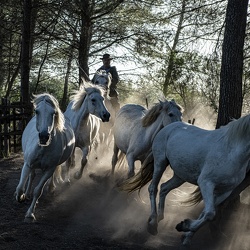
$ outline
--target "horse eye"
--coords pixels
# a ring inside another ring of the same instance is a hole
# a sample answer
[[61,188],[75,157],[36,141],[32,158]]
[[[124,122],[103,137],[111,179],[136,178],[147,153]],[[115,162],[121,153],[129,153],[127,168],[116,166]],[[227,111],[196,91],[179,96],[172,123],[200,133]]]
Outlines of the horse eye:
[[35,109],[35,114],[37,115],[39,113],[37,109]]
[[173,113],[169,113],[169,116],[172,117],[174,116]]
[[94,82],[97,84],[99,84],[99,81]]
[[93,104],[94,103],[97,101],[94,99],[91,100]]

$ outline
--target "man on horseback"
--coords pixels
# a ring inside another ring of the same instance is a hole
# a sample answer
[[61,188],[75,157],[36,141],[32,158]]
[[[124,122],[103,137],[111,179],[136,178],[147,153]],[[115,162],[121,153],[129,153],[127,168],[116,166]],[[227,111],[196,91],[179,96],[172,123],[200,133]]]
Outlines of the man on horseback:
[[110,54],[104,54],[102,58],[99,58],[103,61],[103,65],[96,71],[104,70],[108,73],[110,73],[112,77],[112,79],[110,87],[109,96],[111,97],[111,101],[110,99],[112,105],[116,111],[116,112],[120,109],[120,105],[118,101],[118,93],[116,89],[117,88],[117,84],[119,81],[119,77],[115,66],[111,66],[110,64],[112,59],[114,58],[110,57]]

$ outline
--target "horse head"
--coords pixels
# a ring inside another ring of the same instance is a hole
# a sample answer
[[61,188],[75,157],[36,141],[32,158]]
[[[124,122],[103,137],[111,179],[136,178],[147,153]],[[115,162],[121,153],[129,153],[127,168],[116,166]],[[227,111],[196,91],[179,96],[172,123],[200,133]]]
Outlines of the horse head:
[[177,104],[176,103],[173,99],[170,101],[164,100],[166,101],[162,101],[164,102],[160,101],[160,105],[163,111],[165,111],[165,113],[163,116],[163,126],[165,126],[169,124],[170,123],[177,121],[182,121],[182,112],[183,110],[181,106]]
[[105,91],[101,86],[95,85],[89,82],[83,80],[83,84],[81,86],[79,91],[75,91],[75,94],[71,97],[72,101],[72,110],[79,112],[86,115],[87,114],[91,114],[99,118],[104,122],[108,122],[110,117],[110,114],[105,105],[104,100],[104,95]]
[[104,122],[108,122],[110,117],[110,114],[105,105],[104,100],[103,93],[100,88],[96,87],[94,88],[87,88],[85,89],[88,96],[88,107],[89,113],[98,117]]
[[39,145],[42,146],[47,146],[50,144],[51,138],[52,133],[56,128],[62,131],[64,127],[64,117],[61,111],[60,112],[58,101],[52,96],[48,94],[43,94],[39,95],[36,95],[34,100],[33,101],[35,110],[36,118],[36,128],[38,132],[39,140]]
[[96,72],[93,79],[93,83],[96,85],[102,86],[105,90],[107,95],[109,94],[109,89],[111,84],[112,76],[109,72],[108,74],[105,70],[100,70]]
[[181,106],[177,105],[174,100],[170,101],[164,100],[166,101],[158,101],[160,102],[156,104],[150,109],[148,111],[142,120],[142,123],[145,128],[155,122],[158,118],[159,117],[163,117],[161,118],[162,122],[162,125],[165,126],[169,124],[170,123],[177,121],[181,121],[182,119],[182,110]]

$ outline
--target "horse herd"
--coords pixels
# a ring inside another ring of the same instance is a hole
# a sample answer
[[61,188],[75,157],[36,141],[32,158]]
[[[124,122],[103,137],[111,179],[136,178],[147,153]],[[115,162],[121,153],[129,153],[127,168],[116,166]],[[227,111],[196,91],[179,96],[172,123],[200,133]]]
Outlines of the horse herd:
[[[126,155],[129,168],[127,178],[119,187],[122,191],[131,192],[142,189],[150,180],[149,191],[151,206],[151,212],[148,222],[148,232],[154,235],[157,234],[158,222],[164,218],[165,197],[172,190],[187,182],[197,185],[204,201],[204,209],[196,220],[187,219],[179,223],[175,228],[184,233],[182,240],[182,246],[189,247],[194,233],[207,222],[214,219],[216,212],[216,207],[223,202],[242,181],[249,169],[250,139],[250,115],[231,122],[227,125],[215,130],[205,130],[181,121],[182,117],[182,108],[173,101],[161,101],[148,110],[137,104],[126,104],[119,110],[115,116],[110,114],[105,104],[108,99],[105,87],[85,82],[84,86],[75,92],[65,112],[61,111],[57,100],[51,95],[46,93],[34,96],[33,102],[35,114],[24,130],[22,138],[22,146],[24,158],[24,162],[19,183],[15,191],[16,200],[21,202],[32,195],[32,202],[25,216],[25,222],[35,221],[35,207],[46,183],[52,177],[59,165],[65,162],[66,170],[64,181],[70,182],[70,170],[75,166],[75,149],[80,147],[82,154],[80,170],[73,175],[77,179],[81,178],[83,170],[87,163],[88,155],[99,134],[100,126],[104,123],[109,124],[111,116],[114,121],[110,124],[114,140],[114,147],[112,161],[112,175],[117,163],[119,150]],[[161,176],[169,164],[173,171],[173,177],[161,185],[160,189],[158,209],[156,203],[156,197]],[[42,175],[36,187],[31,191],[36,168],[42,169]],[[141,162],[141,169],[135,175],[134,164],[137,159]]]

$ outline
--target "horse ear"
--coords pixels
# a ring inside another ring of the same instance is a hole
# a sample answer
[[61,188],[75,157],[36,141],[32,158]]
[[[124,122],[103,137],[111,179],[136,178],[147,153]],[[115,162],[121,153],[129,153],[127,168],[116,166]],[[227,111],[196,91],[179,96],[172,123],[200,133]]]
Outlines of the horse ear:
[[159,100],[160,104],[163,105],[165,103],[169,103],[167,99],[164,99],[164,101]]
[[160,100],[159,101],[160,105],[160,109],[162,109],[164,106],[164,102]]

